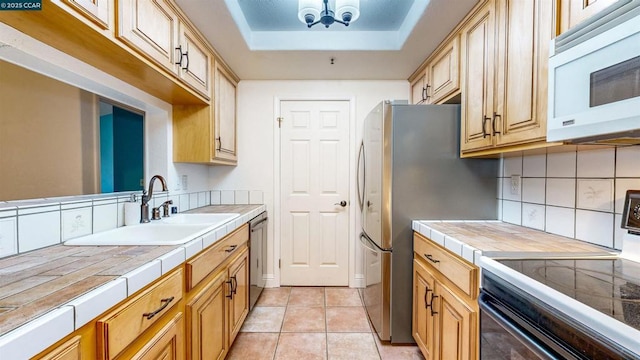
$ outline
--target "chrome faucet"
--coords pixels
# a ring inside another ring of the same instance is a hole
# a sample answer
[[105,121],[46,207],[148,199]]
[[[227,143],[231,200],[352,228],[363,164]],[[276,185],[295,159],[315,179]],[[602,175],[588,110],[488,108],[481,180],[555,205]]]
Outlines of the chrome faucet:
[[159,175],[154,175],[150,180],[148,188],[148,191],[143,190],[142,200],[141,205],[141,218],[140,223],[146,223],[150,222],[149,217],[149,207],[148,202],[152,199],[154,180],[160,180],[162,187],[162,191],[168,191],[165,179]]

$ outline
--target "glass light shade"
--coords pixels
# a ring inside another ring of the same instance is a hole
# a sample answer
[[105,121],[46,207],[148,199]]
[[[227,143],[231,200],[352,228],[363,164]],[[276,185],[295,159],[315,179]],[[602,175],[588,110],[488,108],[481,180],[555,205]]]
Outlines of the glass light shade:
[[344,12],[351,12],[352,16],[350,23],[356,21],[359,17],[360,13],[359,8],[359,0],[336,0],[336,18],[342,20]]
[[323,2],[322,0],[299,0],[298,13],[298,17],[301,22],[306,24],[305,15],[309,14],[313,15],[316,22],[320,18],[320,14],[322,10]]

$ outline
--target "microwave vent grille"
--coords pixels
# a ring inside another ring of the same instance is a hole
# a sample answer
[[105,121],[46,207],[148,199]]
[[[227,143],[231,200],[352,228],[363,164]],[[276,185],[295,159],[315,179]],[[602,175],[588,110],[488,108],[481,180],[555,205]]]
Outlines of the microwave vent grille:
[[560,35],[555,40],[555,55],[569,49],[620,24],[640,15],[640,0],[619,0],[591,18],[584,21]]

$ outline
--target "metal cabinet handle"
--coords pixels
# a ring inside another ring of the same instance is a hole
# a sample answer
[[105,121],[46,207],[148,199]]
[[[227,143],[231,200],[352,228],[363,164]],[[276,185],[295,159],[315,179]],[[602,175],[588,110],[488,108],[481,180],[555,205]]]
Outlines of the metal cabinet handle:
[[237,278],[235,275],[229,280],[232,280],[232,290],[231,290],[234,295],[237,294],[237,287],[238,281],[237,283]]
[[179,45],[174,49],[178,52],[177,61],[173,63],[176,64],[182,67],[182,60],[183,56],[182,47],[183,46]]
[[483,115],[482,126],[482,130],[483,138],[487,138],[486,137],[491,135],[491,134],[486,132],[486,122],[491,120],[492,119],[488,117]]
[[424,299],[425,305],[425,309],[428,309],[431,305],[428,301],[428,293],[432,290],[427,287],[429,286],[426,286],[425,290]]
[[497,114],[496,112],[493,113],[492,126],[492,133],[494,136],[498,134],[502,134],[500,133],[502,132],[496,131],[496,118],[500,118],[501,120],[501,115]]
[[429,260],[434,263],[439,263],[440,261],[436,259],[435,260],[431,254],[424,254],[425,257]]
[[333,204],[335,205],[338,205],[342,207],[346,207],[347,205],[347,201],[343,200],[338,203]]
[[186,65],[181,69],[186,70],[188,71],[189,67],[189,62],[188,49],[183,55],[186,59]]
[[434,300],[439,297],[439,296],[432,293],[430,305],[431,315],[433,316],[437,314],[439,313],[435,311],[434,310]]
[[229,285],[229,295],[225,295],[226,298],[233,299],[233,293],[234,295],[233,288],[233,284],[231,279],[230,279],[224,283],[230,284]]
[[159,308],[152,312],[141,314],[148,320],[149,320],[162,311],[174,300],[174,299],[173,295],[172,297],[163,299],[160,300],[162,304]]
[[431,97],[428,93],[428,90],[431,86],[428,84],[427,83],[424,89],[424,98],[423,96],[424,101],[426,101]]
[[230,253],[234,251],[237,247],[237,245],[232,245],[227,249],[225,249],[225,252]]

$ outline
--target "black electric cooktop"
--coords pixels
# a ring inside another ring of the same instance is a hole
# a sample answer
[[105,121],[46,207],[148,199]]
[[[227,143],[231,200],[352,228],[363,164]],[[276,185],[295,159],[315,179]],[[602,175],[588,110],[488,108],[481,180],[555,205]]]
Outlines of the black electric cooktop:
[[620,258],[612,259],[600,259],[536,259],[496,260],[504,265],[517,271],[539,282],[581,302],[636,329],[640,330],[640,263]]

